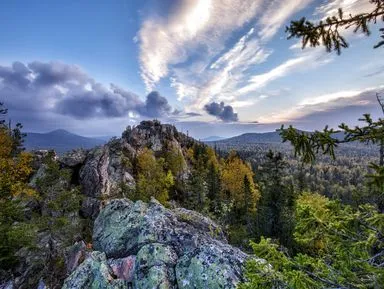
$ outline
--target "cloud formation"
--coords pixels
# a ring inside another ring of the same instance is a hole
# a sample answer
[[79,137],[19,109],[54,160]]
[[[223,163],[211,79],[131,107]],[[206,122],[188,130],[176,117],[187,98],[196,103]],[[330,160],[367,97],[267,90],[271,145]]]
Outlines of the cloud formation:
[[[268,115],[260,119],[261,122],[266,123],[271,123],[294,122],[298,123],[302,122],[311,123],[313,127],[316,127],[319,123],[322,127],[330,121],[335,121],[338,123],[342,121],[356,121],[364,113],[370,113],[373,111],[377,111],[379,107],[376,100],[376,93],[384,94],[384,88],[382,85],[377,87],[370,87],[359,90],[351,90],[339,91],[314,97],[306,98],[296,105],[285,111],[275,114]],[[352,113],[348,115],[348,112],[354,112]]]
[[168,75],[170,66],[175,64],[184,62],[191,54],[200,49],[209,49],[205,52],[209,54],[214,54],[223,49],[224,41],[230,34],[234,30],[240,28],[254,17],[260,6],[262,0],[183,0],[179,1],[173,1],[171,6],[168,11],[162,11],[163,15],[157,11],[147,14],[149,15],[144,21],[138,34],[140,50],[140,62],[142,73],[142,77],[148,90],[152,89],[160,79]]
[[229,105],[225,105],[224,102],[216,103],[218,102],[211,102],[213,103],[206,104],[204,107],[205,111],[209,114],[225,122],[237,122],[238,120],[238,114],[234,112],[233,107]]
[[167,100],[157,92],[149,93],[144,102],[135,94],[125,90],[113,84],[107,87],[97,82],[86,74],[80,67],[59,62],[50,62],[46,63],[35,61],[26,65],[20,62],[15,62],[10,66],[0,66],[0,99],[6,101],[8,107],[34,114],[45,114],[49,113],[67,116],[78,119],[128,117],[133,114],[145,117],[166,117],[172,113],[172,109]]
[[170,86],[174,89],[178,99],[186,107],[194,111],[201,112],[206,104],[213,101],[224,102],[231,105],[244,103],[254,96],[255,91],[277,78],[285,76],[300,66],[296,61],[303,63],[306,61],[298,56],[285,64],[290,67],[277,67],[264,76],[269,78],[264,80],[257,77],[264,74],[259,68],[261,63],[265,62],[274,51],[268,46],[269,42],[287,22],[291,16],[311,4],[314,0],[277,0],[273,1],[261,0],[181,0],[172,2],[163,9],[155,5],[154,11],[149,11],[143,21],[137,36],[137,43],[139,47],[139,59],[142,78],[148,90],[152,89],[160,80],[168,78],[170,82]]

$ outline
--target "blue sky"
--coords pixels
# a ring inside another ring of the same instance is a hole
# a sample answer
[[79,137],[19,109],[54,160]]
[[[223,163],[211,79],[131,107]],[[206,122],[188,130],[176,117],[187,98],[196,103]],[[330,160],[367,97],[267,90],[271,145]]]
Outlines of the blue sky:
[[346,31],[345,35],[351,44],[340,56],[326,53],[323,48],[302,50],[297,40],[287,40],[284,30],[289,21],[304,16],[316,20],[334,14],[337,7],[343,7],[347,12],[358,13],[372,9],[368,0],[274,0],[185,0],[47,1],[14,1],[0,1],[0,100],[6,103],[14,120],[23,122],[26,131],[48,131],[59,127],[81,134],[94,136],[119,134],[125,126],[138,123],[141,119],[156,118],[169,122],[199,138],[211,135],[231,136],[245,132],[269,131],[279,127],[281,123],[293,124],[303,129],[318,129],[327,124],[334,126],[342,121],[353,123],[362,113],[368,112],[378,116],[380,111],[375,103],[375,92],[383,91],[384,61],[384,50],[372,48],[378,40],[378,27],[372,27],[372,37],[367,37]]

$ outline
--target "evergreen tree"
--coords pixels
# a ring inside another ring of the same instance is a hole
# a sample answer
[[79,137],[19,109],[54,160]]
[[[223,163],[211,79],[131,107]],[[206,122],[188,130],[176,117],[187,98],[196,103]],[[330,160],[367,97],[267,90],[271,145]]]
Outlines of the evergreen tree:
[[39,259],[34,265],[37,272],[34,280],[35,284],[42,277],[47,283],[53,285],[61,282],[66,277],[66,272],[63,249],[68,246],[72,245],[76,240],[83,239],[83,229],[84,225],[79,216],[80,205],[82,200],[82,196],[80,192],[80,188],[71,186],[71,180],[72,172],[68,169],[62,169],[59,164],[54,158],[54,153],[52,150],[45,158],[43,164],[44,172],[41,178],[36,180],[36,188],[39,193],[37,200],[39,209],[38,216],[34,217],[33,221],[37,226],[39,232],[38,236],[44,239],[36,240],[40,245],[43,241],[43,248],[41,245],[34,248],[34,254],[38,254]]
[[258,173],[261,176],[259,182],[261,186],[261,198],[258,207],[258,216],[257,214],[259,236],[265,236],[277,239],[284,245],[288,247],[292,247],[292,231],[294,223],[293,221],[294,217],[293,214],[295,202],[295,194],[292,185],[287,184],[284,180],[285,172],[287,165],[280,152],[276,153],[270,150],[266,155],[267,159]]
[[[340,7],[337,15],[327,18],[316,23],[309,21],[304,17],[297,21],[292,21],[289,27],[285,28],[288,35],[288,39],[293,38],[301,38],[303,48],[305,48],[308,44],[313,47],[324,45],[329,53],[333,50],[340,54],[342,48],[346,48],[349,46],[345,38],[340,33],[340,29],[345,28],[353,28],[355,33],[360,31],[366,35],[372,34],[369,28],[370,24],[380,21],[384,21],[384,0],[369,0],[372,5],[372,11],[365,13],[361,13],[353,15],[350,14],[346,15]],[[373,48],[377,48],[384,45],[384,28],[379,29],[382,33],[381,37],[383,40],[379,41]]]
[[215,160],[211,160],[208,165],[207,180],[207,188],[208,192],[207,196],[209,200],[210,204],[210,211],[212,212],[216,212],[219,210],[220,204],[221,181],[220,174],[220,170],[219,165],[216,158],[213,159]]
[[248,281],[240,285],[239,289],[254,288],[293,288],[298,289],[315,288],[383,288],[384,280],[384,223],[383,214],[378,213],[371,205],[363,205],[356,209],[342,205],[337,201],[331,201],[322,195],[305,193],[298,200],[296,210],[296,217],[297,221],[294,234],[296,240],[302,247],[302,252],[293,256],[290,255],[276,243],[263,237],[259,243],[251,243],[256,256],[266,259],[267,263],[254,260],[248,262],[246,275]]

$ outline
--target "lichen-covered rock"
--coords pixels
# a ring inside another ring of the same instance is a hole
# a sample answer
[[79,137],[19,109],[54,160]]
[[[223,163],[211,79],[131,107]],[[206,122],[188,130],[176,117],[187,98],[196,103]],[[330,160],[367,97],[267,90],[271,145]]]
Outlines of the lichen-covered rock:
[[178,258],[176,252],[172,248],[172,247],[157,243],[154,243],[143,246],[140,250],[137,255],[135,271],[134,282],[133,281],[134,288],[141,288],[145,289],[158,288],[166,289],[175,288],[175,276],[174,267],[176,264]]
[[105,289],[119,289],[128,288],[127,283],[123,280],[119,279],[115,279],[111,276],[105,255],[104,253],[93,251],[95,252],[90,253],[89,255],[83,263],[65,280],[62,289]]
[[33,188],[37,188],[37,181],[42,178],[46,175],[47,166],[45,164],[41,164],[37,170],[32,176],[30,180],[29,185],[30,186]]
[[237,283],[241,280],[242,272],[242,261],[232,257],[239,254],[237,249],[228,246],[220,247],[216,245],[208,245],[197,249],[194,253],[187,254],[180,258],[176,266],[176,273],[178,288],[192,289],[193,288],[208,288],[212,289],[227,288],[235,288]]
[[183,209],[167,209],[153,199],[148,204],[140,201],[134,202],[124,199],[112,200],[101,212],[94,223],[93,242],[94,248],[99,251],[105,252],[108,258],[119,258],[136,255],[135,269],[133,281],[133,287],[138,289],[145,288],[235,288],[237,283],[242,281],[242,271],[244,263],[248,256],[238,249],[233,247],[228,244],[220,227],[210,220],[198,213]]

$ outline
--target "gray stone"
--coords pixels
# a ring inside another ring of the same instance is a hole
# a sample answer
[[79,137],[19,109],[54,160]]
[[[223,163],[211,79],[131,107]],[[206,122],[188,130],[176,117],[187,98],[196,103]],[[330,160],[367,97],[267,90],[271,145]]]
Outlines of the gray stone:
[[118,279],[122,279],[127,281],[130,282],[133,280],[133,276],[135,271],[135,268],[136,256],[128,256],[128,257],[117,259],[110,259],[108,260],[108,264],[111,269],[113,273]]
[[109,144],[93,149],[88,155],[84,165],[80,171],[80,183],[83,187],[85,195],[90,197],[103,199],[115,197],[121,193],[120,187],[121,183],[130,186],[134,186],[134,179],[128,170],[124,165],[125,156],[123,154],[123,148],[124,144],[120,141],[118,142],[119,149],[114,147]]
[[174,267],[176,264],[178,258],[176,252],[172,248],[172,247],[157,243],[154,243],[143,246],[137,254],[135,276],[133,284],[135,288],[162,288],[166,289],[171,288],[175,288],[175,278]]
[[38,284],[38,285],[37,289],[49,289],[49,286],[48,288],[43,280],[40,280]]
[[66,153],[62,156],[58,158],[58,161],[65,166],[70,167],[76,167],[83,164],[87,156],[88,152],[87,150],[81,149],[76,149]]
[[77,242],[66,250],[65,255],[65,260],[67,272],[67,274],[69,274],[75,270],[78,265],[84,260],[86,251],[86,245],[84,241],[79,241],[81,242]]

